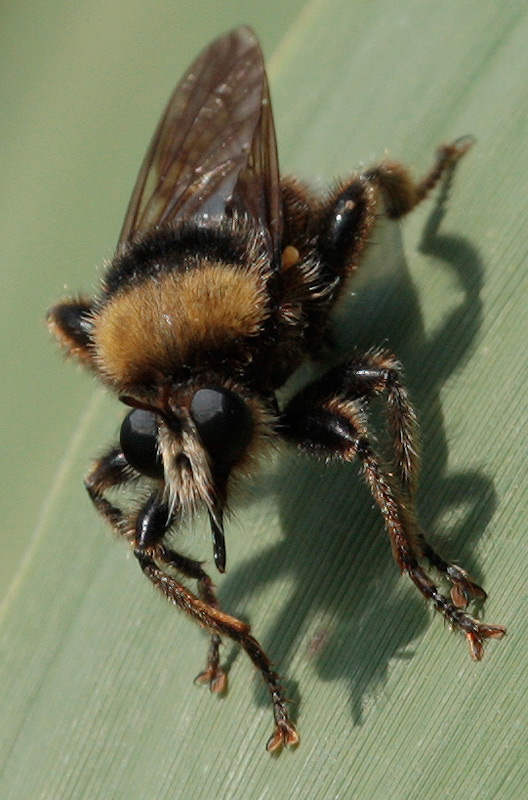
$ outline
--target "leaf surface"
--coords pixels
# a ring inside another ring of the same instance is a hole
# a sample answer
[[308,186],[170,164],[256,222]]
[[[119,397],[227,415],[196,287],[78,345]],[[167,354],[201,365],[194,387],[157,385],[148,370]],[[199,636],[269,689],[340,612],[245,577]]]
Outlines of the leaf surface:
[[[266,11],[270,80],[283,170],[326,184],[358,165],[390,155],[425,171],[437,145],[468,133],[478,140],[458,168],[448,198],[427,200],[402,226],[382,225],[351,297],[340,313],[337,334],[341,350],[384,345],[398,353],[421,421],[423,454],[420,516],[437,548],[466,567],[489,591],[484,618],[509,627],[505,641],[488,643],[483,663],[471,663],[462,636],[450,634],[395,568],[381,522],[355,468],[325,467],[283,452],[242,498],[228,532],[228,574],[217,581],[223,607],[247,619],[284,677],[301,735],[301,747],[273,759],[263,749],[272,726],[266,693],[245,657],[227,646],[222,653],[230,665],[230,692],[221,700],[191,685],[205,658],[206,636],[154,594],[123,545],[108,536],[84,494],[81,478],[89,457],[115,435],[121,411],[98,391],[88,403],[58,471],[34,537],[1,605],[1,796],[18,800],[189,798],[281,800],[285,798],[394,800],[453,797],[522,800],[527,780],[526,620],[528,553],[523,541],[526,509],[528,279],[526,270],[528,9],[524,3],[351,2],[322,0],[295,7],[273,27]],[[212,561],[205,519],[180,538],[184,553]],[[228,9],[211,35],[246,20],[259,30],[257,3],[244,20]],[[131,47],[127,62],[139,86],[143,51]],[[99,130],[90,149],[96,159],[110,133]],[[181,35],[167,4],[165,9],[177,50]],[[70,32],[80,48],[84,31],[79,19]],[[36,446],[37,462],[44,474],[50,457]],[[148,123],[140,106],[136,117],[148,140]],[[169,82],[151,105],[162,108]],[[138,165],[127,157],[130,185]]]

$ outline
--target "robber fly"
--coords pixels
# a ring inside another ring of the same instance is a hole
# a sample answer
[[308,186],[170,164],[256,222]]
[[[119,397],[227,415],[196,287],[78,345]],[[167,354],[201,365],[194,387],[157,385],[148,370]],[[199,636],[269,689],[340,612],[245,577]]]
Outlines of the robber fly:
[[[84,483],[97,510],[130,544],[142,571],[160,592],[212,634],[205,671],[197,678],[218,693],[227,685],[218,654],[222,636],[242,646],[269,688],[276,726],[267,746],[270,751],[299,742],[279,678],[248,625],[220,609],[212,581],[200,563],[174,551],[169,538],[183,516],[205,507],[211,522],[215,565],[223,573],[226,561],[223,519],[232,480],[240,473],[253,472],[260,454],[280,439],[307,453],[345,462],[357,459],[384,521],[398,566],[451,625],[465,634],[475,660],[483,655],[483,639],[503,637],[505,628],[480,622],[463,611],[471,598],[485,598],[485,593],[461,568],[443,560],[424,539],[415,519],[415,493],[419,470],[414,413],[401,380],[398,360],[382,349],[354,355],[280,405],[275,394],[304,360],[317,357],[328,332],[330,315],[349,278],[357,269],[379,213],[398,220],[415,208],[469,147],[467,138],[439,148],[433,167],[417,182],[401,164],[389,160],[348,178],[321,198],[296,180],[280,178],[270,97],[261,49],[252,30],[243,26],[217,39],[202,52],[175,90],[154,135],[137,179],[114,257],[105,274],[98,297],[63,300],[48,313],[49,326],[65,350],[93,371],[131,409],[122,422],[119,442],[94,464]],[[365,412],[369,400],[380,396],[386,404],[392,447],[386,464],[374,447]],[[132,484],[149,488],[126,508],[108,498],[108,490]],[[421,566],[427,561],[451,584],[451,597],[444,595]],[[180,582],[181,577],[196,582],[196,594]]]

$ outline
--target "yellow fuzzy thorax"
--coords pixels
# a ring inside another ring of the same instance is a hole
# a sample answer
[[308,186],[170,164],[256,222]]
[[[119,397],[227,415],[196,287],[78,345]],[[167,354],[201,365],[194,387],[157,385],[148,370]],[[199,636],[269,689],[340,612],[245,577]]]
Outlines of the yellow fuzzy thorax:
[[149,381],[159,374],[170,375],[172,371],[190,362],[197,353],[217,350],[237,340],[257,333],[266,316],[266,296],[262,278],[257,270],[247,270],[216,263],[206,264],[186,272],[167,272],[118,293],[101,310],[94,322],[93,345],[99,369],[112,383],[123,386]]

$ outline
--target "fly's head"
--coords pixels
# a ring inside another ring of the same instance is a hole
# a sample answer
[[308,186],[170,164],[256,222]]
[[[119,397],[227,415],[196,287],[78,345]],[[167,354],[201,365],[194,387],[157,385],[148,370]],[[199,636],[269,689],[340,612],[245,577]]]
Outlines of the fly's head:
[[120,399],[132,408],[123,421],[120,434],[121,449],[128,464],[142,476],[162,482],[165,502],[171,516],[177,517],[194,512],[197,508],[205,507],[209,515],[213,535],[215,563],[220,572],[225,570],[225,548],[223,536],[223,514],[228,498],[228,485],[233,474],[251,471],[256,456],[263,448],[273,431],[273,416],[271,406],[265,400],[232,382],[209,376],[204,381],[173,387],[165,385],[159,392],[157,397],[146,402],[138,397],[124,396]]

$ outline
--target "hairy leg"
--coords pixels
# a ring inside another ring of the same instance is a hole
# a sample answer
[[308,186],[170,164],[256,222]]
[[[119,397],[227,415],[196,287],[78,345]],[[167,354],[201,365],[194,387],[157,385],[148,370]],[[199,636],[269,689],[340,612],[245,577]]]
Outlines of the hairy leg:
[[[134,553],[143,572],[157,589],[172,603],[183,610],[202,627],[212,634],[206,669],[196,680],[201,683],[208,682],[212,691],[221,692],[226,686],[226,677],[219,665],[219,648],[221,636],[225,636],[241,646],[260,672],[269,690],[275,719],[275,730],[267,745],[268,750],[273,751],[284,745],[295,745],[300,739],[289,717],[287,705],[278,674],[271,668],[271,663],[259,643],[251,634],[250,626],[221,610],[215,594],[213,582],[197,561],[188,558],[165,546],[163,539],[175,520],[164,501],[161,487],[157,488],[141,506],[128,513],[108,500],[105,493],[111,488],[124,485],[139,477],[128,464],[119,448],[113,448],[95,464],[85,483],[94,505],[115,531],[124,536],[134,545]],[[197,582],[198,595],[194,594],[164,568],[173,570]]]
[[92,324],[91,319],[93,311],[93,302],[85,297],[73,300],[65,300],[54,306],[47,314],[48,327],[68,354],[77,358],[88,367],[94,367],[93,358],[93,353],[90,346],[90,336]]
[[[461,630],[467,638],[473,658],[480,659],[483,654],[483,639],[503,637],[505,629],[499,626],[487,625],[460,610],[471,596],[482,598],[484,591],[472,581],[465,571],[444,561],[426,542],[415,519],[414,490],[418,467],[414,444],[414,415],[399,382],[397,364],[391,355],[378,353],[354,359],[333,369],[319,381],[307,387],[291,400],[285,409],[281,420],[283,437],[294,442],[304,451],[347,462],[357,458],[361,464],[364,476],[384,519],[396,562],[402,572],[406,573],[421,592],[448,621],[452,627]],[[392,431],[392,449],[389,468],[374,449],[362,407],[369,398],[386,393],[390,427]],[[451,599],[443,595],[419,563],[424,556],[452,582]]]
[[294,745],[298,743],[299,737],[295,728],[290,720],[279,676],[271,667],[271,663],[258,642],[252,635],[249,625],[234,617],[196,596],[158,566],[153,553],[136,550],[135,554],[144,573],[158,590],[172,603],[182,609],[200,625],[214,634],[227,637],[241,646],[255,666],[260,672],[269,690],[275,719],[275,730],[267,744],[267,749],[272,752],[284,745]]
[[317,221],[318,237],[318,250],[324,267],[326,279],[343,278],[356,270],[379,214],[384,212],[389,218],[398,219],[412,211],[426,197],[442,178],[468,150],[472,142],[468,136],[438,149],[435,161],[429,170],[419,179],[415,180],[407,168],[396,161],[385,161],[339,184],[321,205]]

